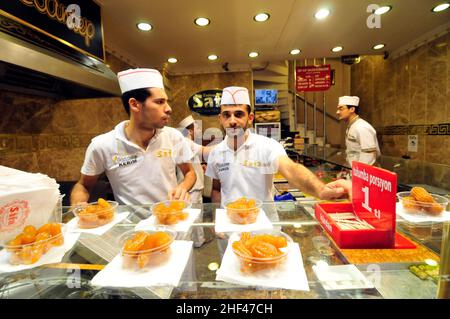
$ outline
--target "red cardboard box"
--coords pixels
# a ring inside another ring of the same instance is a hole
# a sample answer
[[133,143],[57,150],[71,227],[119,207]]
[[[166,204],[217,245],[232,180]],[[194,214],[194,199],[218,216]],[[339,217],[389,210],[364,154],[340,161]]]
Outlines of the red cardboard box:
[[[416,248],[413,244],[396,233],[396,213],[395,209],[396,203],[397,178],[396,174],[386,170],[357,162],[352,162],[352,203],[329,203],[317,204],[315,208],[315,215],[318,221],[334,240],[340,248],[348,249],[357,248]],[[346,212],[352,212],[360,219],[365,221],[374,227],[374,229],[348,230],[342,230],[329,215],[331,213],[343,213]]]

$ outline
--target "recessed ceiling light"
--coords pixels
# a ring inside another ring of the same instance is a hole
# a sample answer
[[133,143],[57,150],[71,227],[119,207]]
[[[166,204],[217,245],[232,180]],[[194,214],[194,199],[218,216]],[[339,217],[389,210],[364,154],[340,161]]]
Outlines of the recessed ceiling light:
[[296,55],[300,54],[301,50],[299,49],[294,49],[290,51],[291,56],[292,55]]
[[450,7],[450,3],[446,2],[447,3],[442,3],[436,6],[431,10],[434,12],[440,12],[445,10],[449,8]]
[[210,262],[212,263],[208,264],[208,269],[211,271],[215,271],[219,268],[219,264],[216,262]]
[[373,49],[378,50],[379,50],[385,47],[385,44],[376,44],[378,45],[374,45],[373,48]]
[[142,22],[137,24],[137,28],[142,31],[148,31],[152,30],[153,26],[148,23],[147,23]]
[[330,13],[331,12],[327,9],[323,8],[321,9],[315,13],[314,17],[319,20],[325,19]]
[[270,17],[271,16],[267,13],[260,13],[254,16],[254,20],[258,22],[262,22],[267,21]]
[[210,24],[210,20],[207,18],[201,17],[197,17],[199,18],[196,18],[194,22],[195,22],[196,25],[201,26],[206,26]]
[[208,58],[209,60],[213,61],[218,59],[218,56],[213,54],[211,55],[209,55]]
[[386,6],[382,6],[377,9],[376,9],[374,13],[378,15],[380,15],[384,14],[388,12],[392,9],[392,6],[388,6],[390,5]]
[[343,47],[341,46],[337,46],[333,48],[332,51],[333,52],[339,52],[343,50]]
[[177,63],[178,60],[175,58],[172,57],[167,60],[169,63]]
[[260,54],[257,52],[251,52],[247,55],[249,55],[249,57],[254,58],[258,56]]

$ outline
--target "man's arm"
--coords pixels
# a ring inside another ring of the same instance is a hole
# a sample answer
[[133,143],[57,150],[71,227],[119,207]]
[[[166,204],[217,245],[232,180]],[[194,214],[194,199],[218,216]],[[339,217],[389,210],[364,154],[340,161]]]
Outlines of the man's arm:
[[287,156],[278,156],[278,171],[287,179],[290,184],[306,193],[310,194],[321,199],[333,199],[342,197],[346,193],[347,189],[340,187],[330,187],[326,185],[315,176],[312,172],[302,165],[294,162]]
[[75,184],[71,192],[70,198],[70,202],[72,206],[80,204],[83,204],[88,202],[90,194],[100,175],[90,176],[81,174],[80,180]]
[[175,188],[169,191],[168,196],[168,200],[176,199],[185,200],[189,200],[189,191],[195,183],[197,178],[192,164],[188,163],[182,163],[178,165],[184,176],[183,181]]
[[219,180],[217,179],[213,179],[212,181],[211,200],[214,203],[220,203],[221,201],[221,185]]

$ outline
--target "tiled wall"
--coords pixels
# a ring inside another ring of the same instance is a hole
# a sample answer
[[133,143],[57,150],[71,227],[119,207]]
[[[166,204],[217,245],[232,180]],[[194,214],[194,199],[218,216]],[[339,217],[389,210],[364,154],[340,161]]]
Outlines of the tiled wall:
[[85,151],[92,137],[110,130],[119,122],[127,118],[119,98],[66,100],[58,101],[53,99],[14,93],[0,90],[0,165],[11,167],[30,172],[41,172],[60,181],[78,181],[80,168],[83,162]]
[[[395,59],[389,58],[385,60],[382,56],[365,56],[360,63],[352,66],[351,75],[351,94],[361,97],[361,115],[377,129],[382,155],[397,157],[408,155],[413,159],[424,162],[444,165],[428,165],[428,167],[436,167],[437,172],[431,172],[432,168],[428,169],[428,173],[418,172],[424,179],[436,176],[443,180],[450,180],[450,51],[450,33],[447,34],[419,47],[412,51]],[[408,140],[408,134],[419,136],[418,152],[408,152],[407,144]]]

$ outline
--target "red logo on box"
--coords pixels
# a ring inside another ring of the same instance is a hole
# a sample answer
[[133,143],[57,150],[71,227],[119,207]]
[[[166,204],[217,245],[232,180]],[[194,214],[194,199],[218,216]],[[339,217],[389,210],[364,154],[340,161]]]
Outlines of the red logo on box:
[[22,200],[15,200],[0,208],[0,231],[9,231],[13,230],[18,227],[23,226],[26,220],[30,213],[30,210],[28,201]]

